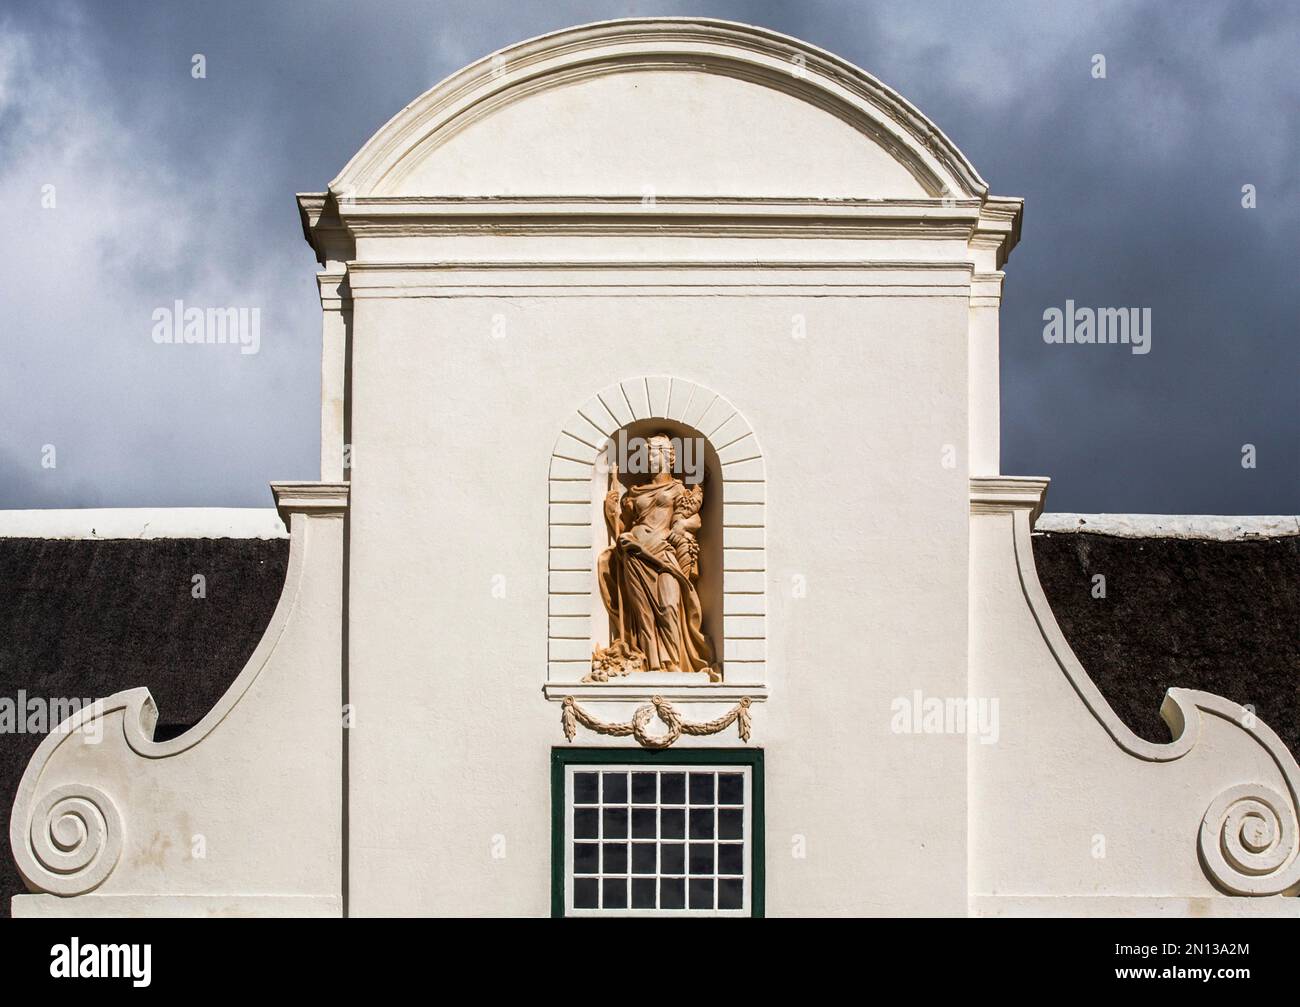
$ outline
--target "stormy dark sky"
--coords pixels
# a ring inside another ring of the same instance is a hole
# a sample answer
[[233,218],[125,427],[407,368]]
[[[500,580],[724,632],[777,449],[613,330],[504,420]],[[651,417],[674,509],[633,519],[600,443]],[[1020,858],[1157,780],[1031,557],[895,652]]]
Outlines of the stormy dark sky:
[[[451,71],[510,42],[571,24],[617,16],[699,14],[765,25],[837,52],[900,91],[949,134],[998,193],[1027,199],[1022,240],[1009,262],[1002,316],[1003,472],[1054,477],[1048,508],[1056,511],[1257,514],[1300,513],[1300,7],[1293,3],[724,3],[320,2],[158,3],[7,0],[0,12],[0,244],[0,507],[268,506],[267,481],[318,476],[319,315],[312,254],[301,238],[293,192],[323,189],[354,151],[397,110]],[[170,353],[150,340],[152,310],[180,298],[191,304],[261,305],[262,345],[256,356],[201,346]],[[1150,308],[1153,350],[1044,344],[1042,312],[1069,299],[1082,306]],[[191,78],[192,54],[207,57],[207,79]],[[1106,79],[1092,77],[1094,54],[1106,57]],[[1242,207],[1242,186],[1255,186],[1257,207]],[[1255,445],[1256,467],[1242,467],[1245,444]],[[41,465],[54,444],[56,468]],[[55,207],[40,205],[52,184]]]

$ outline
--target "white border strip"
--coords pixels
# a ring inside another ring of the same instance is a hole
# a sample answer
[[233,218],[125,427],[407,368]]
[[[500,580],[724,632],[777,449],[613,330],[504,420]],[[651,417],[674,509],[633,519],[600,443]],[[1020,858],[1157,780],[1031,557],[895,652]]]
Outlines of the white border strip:
[[1262,516],[1042,513],[1034,524],[1034,532],[1101,534],[1129,538],[1171,538],[1234,541],[1261,538],[1274,538],[1300,535],[1300,517],[1287,515]]
[[85,540],[194,538],[287,539],[289,534],[274,507],[262,508],[125,508],[89,509],[0,510],[0,538],[81,539]]

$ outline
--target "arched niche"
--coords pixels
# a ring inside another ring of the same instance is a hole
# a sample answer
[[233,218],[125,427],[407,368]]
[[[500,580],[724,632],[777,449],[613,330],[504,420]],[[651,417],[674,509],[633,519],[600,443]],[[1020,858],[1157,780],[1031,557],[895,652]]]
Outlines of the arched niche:
[[548,682],[580,682],[590,672],[592,649],[609,643],[609,624],[597,585],[596,560],[609,543],[601,508],[609,484],[604,449],[622,430],[627,437],[647,437],[656,433],[699,439],[703,442],[704,502],[701,512],[701,570],[697,586],[703,609],[703,629],[714,645],[726,684],[756,684],[765,681],[766,640],[765,465],[756,436],[739,410],[727,398],[694,382],[668,375],[628,379],[603,389],[575,411],[558,437],[550,465]]

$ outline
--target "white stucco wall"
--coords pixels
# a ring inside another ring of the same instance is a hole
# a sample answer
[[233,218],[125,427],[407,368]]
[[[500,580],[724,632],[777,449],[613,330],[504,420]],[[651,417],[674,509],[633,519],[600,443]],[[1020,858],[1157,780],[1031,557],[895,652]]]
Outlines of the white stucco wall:
[[[415,157],[416,165],[378,191],[385,195],[427,196],[433,194],[480,196],[546,195],[607,196],[769,197],[797,193],[828,198],[893,196],[923,198],[928,194],[919,182],[885,150],[828,111],[812,108],[795,95],[684,65],[673,69],[625,70],[604,76],[584,75],[466,123],[430,158]],[[784,75],[792,84],[799,81],[787,68]]]
[[[762,438],[769,470],[767,590],[772,613],[767,678],[773,700],[756,709],[756,743],[767,751],[768,903],[772,913],[964,910],[964,742],[923,738],[925,758],[887,732],[890,699],[914,686],[943,695],[964,693],[966,572],[966,473],[941,466],[941,449],[964,432],[964,290],[933,298],[654,295],[639,288],[581,297],[568,285],[533,297],[377,298],[355,290],[350,666],[358,723],[351,733],[354,912],[540,913],[549,909],[549,751],[563,743],[557,706],[540,695],[547,678],[546,467],[555,438],[571,410],[623,374],[671,372],[723,390]],[[857,869],[864,843],[895,868],[867,883]],[[787,326],[792,312],[806,313],[809,338],[793,340]],[[501,862],[490,858],[492,835],[505,835],[511,853]],[[733,735],[679,741],[704,747],[737,743]],[[789,856],[794,836],[807,837],[808,859]],[[506,337],[493,339],[492,315],[506,316]],[[794,577],[805,577],[808,597],[791,597]],[[819,388],[817,410],[796,389]],[[583,733],[582,744],[627,744]],[[934,620],[935,634],[915,635],[920,620]],[[876,476],[907,465],[906,481]],[[504,577],[506,597],[492,596],[496,576]],[[403,807],[400,824],[384,809]]]

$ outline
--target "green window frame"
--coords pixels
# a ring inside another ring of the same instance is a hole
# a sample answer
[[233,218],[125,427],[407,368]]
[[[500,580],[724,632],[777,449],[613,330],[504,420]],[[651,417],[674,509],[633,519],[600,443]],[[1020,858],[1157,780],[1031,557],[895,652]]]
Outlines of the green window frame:
[[[551,768],[552,812],[552,917],[567,917],[566,860],[569,827],[567,782],[570,767],[606,767],[619,766],[644,767],[665,771],[681,766],[688,774],[692,766],[740,767],[748,769],[748,877],[749,917],[763,917],[765,913],[765,875],[764,754],[762,749],[689,749],[660,751],[619,748],[552,748]],[[683,910],[682,915],[698,915],[695,911]],[[598,915],[615,915],[615,912],[598,911]],[[657,915],[673,915],[669,912],[661,911]]]

